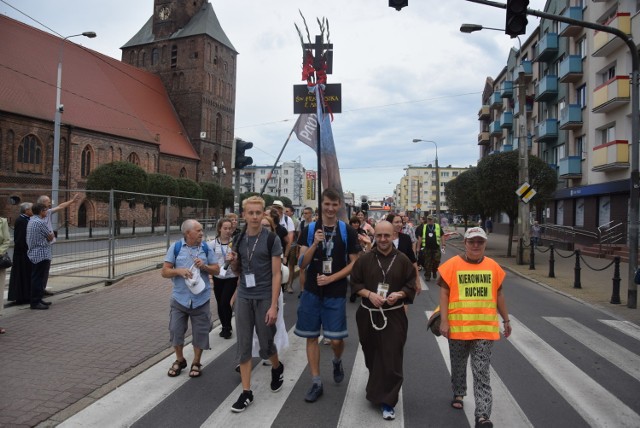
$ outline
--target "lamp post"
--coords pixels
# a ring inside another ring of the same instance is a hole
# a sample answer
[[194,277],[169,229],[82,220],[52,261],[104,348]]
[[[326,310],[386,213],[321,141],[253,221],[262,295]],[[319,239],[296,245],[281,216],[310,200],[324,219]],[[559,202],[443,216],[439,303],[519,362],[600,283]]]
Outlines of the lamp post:
[[434,144],[436,151],[435,161],[436,177],[436,188],[437,186],[436,195],[436,209],[437,223],[439,224],[441,219],[440,216],[440,174],[438,160],[438,155],[437,151],[438,147],[436,142],[432,140],[412,139],[413,143],[424,142],[429,142]]
[[[526,87],[523,78],[518,89],[518,105],[520,113],[518,124],[518,135],[516,138],[518,143],[519,159],[518,165],[519,169],[519,186],[529,181],[528,166],[527,132],[526,103]],[[516,257],[518,264],[525,264],[523,248],[524,244],[529,242],[529,218],[530,214],[529,205],[525,203],[519,202],[518,207],[519,227],[518,234],[519,238],[518,243],[518,249]],[[504,32],[504,29],[483,26],[478,24],[461,24],[460,31],[464,33],[471,33],[485,29]],[[522,45],[519,35],[517,38],[519,45],[518,57],[522,56]],[[518,67],[518,75],[524,74],[524,68]]]
[[[73,37],[82,36],[90,38],[95,38],[97,33],[90,31],[68,36],[63,38],[60,45],[57,72],[56,97],[54,124],[54,140],[53,157],[52,180],[52,194],[51,201],[52,205],[58,205],[59,181],[60,159],[59,160],[60,150],[60,136],[61,116],[64,109],[61,103],[61,93],[62,67],[64,44],[66,40]],[[52,213],[52,225],[54,230],[57,230],[58,216],[57,212]]]

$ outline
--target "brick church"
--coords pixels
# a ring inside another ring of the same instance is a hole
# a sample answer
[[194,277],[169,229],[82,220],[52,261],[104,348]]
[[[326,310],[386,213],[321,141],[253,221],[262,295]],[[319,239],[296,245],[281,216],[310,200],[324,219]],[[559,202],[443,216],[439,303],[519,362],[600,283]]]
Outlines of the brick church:
[[[34,194],[49,193],[53,166],[54,118],[56,103],[56,83],[58,63],[62,59],[61,103],[63,107],[60,144],[60,200],[65,200],[66,189],[84,189],[88,174],[99,165],[115,161],[127,161],[137,164],[147,172],[189,178],[197,182],[210,181],[229,187],[231,183],[231,158],[234,129],[237,52],[223,30],[211,5],[205,0],[154,0],[152,16],[122,48],[122,62],[4,16],[0,17],[0,72],[0,216],[16,218],[18,208],[8,205],[8,196],[23,192],[22,199],[32,201],[34,197],[25,189],[33,189]],[[97,209],[91,201],[84,201],[79,213],[69,213],[72,219]],[[225,175],[216,174],[223,162],[229,173]]]

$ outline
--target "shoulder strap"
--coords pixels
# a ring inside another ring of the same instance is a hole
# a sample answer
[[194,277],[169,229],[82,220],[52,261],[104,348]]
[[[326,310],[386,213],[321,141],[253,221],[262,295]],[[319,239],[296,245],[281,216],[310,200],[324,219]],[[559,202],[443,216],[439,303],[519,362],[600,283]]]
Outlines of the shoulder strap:
[[312,222],[308,224],[307,247],[311,247],[312,246],[314,237],[316,222]]
[[272,254],[272,247],[274,243],[276,236],[276,234],[272,232],[269,232],[267,242],[268,249],[270,258],[271,258]]
[[174,246],[174,258],[178,258],[177,257],[181,249],[182,245],[182,240],[180,240],[176,242]]
[[340,220],[339,219],[338,223],[341,236],[343,241],[345,245],[345,252],[347,251],[348,245],[348,240],[347,238],[348,236],[347,232],[346,223]]
[[202,242],[202,247],[204,253],[207,258],[209,254],[209,247],[205,241]]

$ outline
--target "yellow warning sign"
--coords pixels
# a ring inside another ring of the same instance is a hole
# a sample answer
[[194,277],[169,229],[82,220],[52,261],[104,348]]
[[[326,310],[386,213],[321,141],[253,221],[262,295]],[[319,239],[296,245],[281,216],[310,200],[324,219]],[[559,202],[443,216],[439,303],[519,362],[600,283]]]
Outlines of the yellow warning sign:
[[515,192],[520,198],[524,203],[528,203],[536,194],[537,192],[532,188],[528,182],[526,182],[520,186]]

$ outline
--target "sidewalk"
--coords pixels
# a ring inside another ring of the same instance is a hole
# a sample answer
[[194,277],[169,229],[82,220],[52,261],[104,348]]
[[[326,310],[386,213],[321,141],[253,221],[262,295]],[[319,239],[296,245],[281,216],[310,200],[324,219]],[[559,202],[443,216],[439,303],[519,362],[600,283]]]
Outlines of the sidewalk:
[[[0,391],[0,426],[54,426],[172,353],[168,339],[168,308],[171,289],[171,281],[161,278],[159,269],[128,277],[111,286],[97,285],[81,289],[63,291],[63,284],[54,286],[55,295],[51,309],[46,311],[32,311],[26,306],[8,307],[0,321],[8,333],[0,337],[0,377],[2,384]],[[536,270],[529,270],[529,265],[517,265],[515,256],[516,244],[513,248],[513,257],[506,257],[507,236],[502,234],[490,234],[486,254],[495,259],[506,269],[535,281],[544,286],[602,308],[614,317],[640,324],[640,310],[627,308],[627,263],[621,263],[621,305],[610,304],[612,286],[613,266],[602,272],[594,271],[582,264],[582,289],[573,289],[575,257],[565,258],[556,255],[555,270],[556,278],[548,278],[548,253],[536,252]],[[599,268],[608,264],[610,260],[583,257],[591,267]],[[463,247],[462,240],[449,240],[449,254],[458,253]],[[571,254],[566,251],[559,251],[564,256]],[[211,305],[216,320],[215,304]]]
[[[574,288],[575,264],[575,255],[568,257],[573,252],[562,250],[555,250],[554,267],[555,278],[549,278],[549,260],[550,252],[547,247],[541,246],[535,252],[535,270],[529,270],[529,255],[525,254],[526,265],[520,265],[516,264],[517,242],[513,242],[512,251],[512,257],[507,257],[508,234],[492,233],[489,237],[485,254],[495,260],[504,268],[518,275],[525,277],[550,288],[558,292],[581,300],[598,307],[618,318],[640,324],[640,310],[627,308],[628,284],[628,263],[620,262],[620,296],[621,304],[611,304],[614,265],[602,271],[595,271],[608,265],[612,260],[585,256],[581,256],[581,288]],[[452,245],[461,251],[465,250],[461,239],[448,240],[448,245]]]

